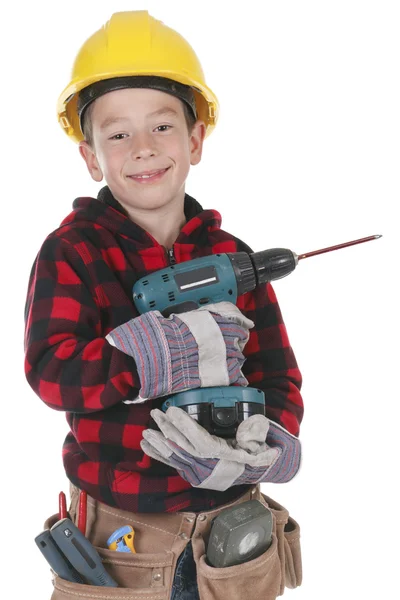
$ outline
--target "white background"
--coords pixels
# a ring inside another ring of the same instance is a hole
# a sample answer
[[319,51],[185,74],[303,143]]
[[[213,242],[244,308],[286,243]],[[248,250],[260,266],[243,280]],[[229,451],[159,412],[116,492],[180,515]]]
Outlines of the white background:
[[216,208],[223,214],[223,228],[243,239],[256,250],[279,246],[301,253],[373,234],[384,234],[382,239],[300,262],[294,274],[274,285],[304,380],[305,415],[301,432],[304,450],[303,467],[295,480],[284,486],[264,485],[264,491],[286,506],[302,526],[304,586],[285,595],[294,599],[398,599],[398,431],[399,425],[398,280],[399,119],[399,2],[365,0],[233,2],[146,1],[69,1],[65,3],[40,1],[8,4],[1,14],[2,218],[2,451],[2,546],[9,558],[2,581],[21,585],[20,596],[49,597],[52,589],[47,565],[32,541],[46,517],[58,510],[58,493],[68,488],[61,461],[61,446],[68,429],[63,415],[47,408],[27,385],[23,372],[23,311],[30,267],[44,239],[69,212],[75,196],[96,194],[99,187],[89,177],[76,145],[67,139],[56,122],[55,106],[59,93],[68,84],[71,64],[81,44],[117,10],[145,9],[187,38],[201,59],[208,84],[221,100],[220,123],[205,144],[203,161],[191,171],[186,189],[206,208]]

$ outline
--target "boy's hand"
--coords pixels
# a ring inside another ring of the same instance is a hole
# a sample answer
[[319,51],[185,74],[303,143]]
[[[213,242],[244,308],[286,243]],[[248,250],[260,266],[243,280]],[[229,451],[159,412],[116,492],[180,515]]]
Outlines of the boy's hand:
[[196,310],[165,318],[159,311],[151,311],[133,319],[111,331],[106,337],[108,342],[135,359],[141,384],[138,401],[160,397],[190,389],[204,387],[238,385],[245,386],[249,385],[241,370],[245,358],[242,352],[249,338],[249,330],[255,324],[243,315],[236,306],[228,302],[215,303]]
[[300,441],[280,426],[261,415],[254,415],[239,424],[235,440],[226,440],[210,434],[183,410],[177,407],[170,407],[165,414],[157,409],[151,411],[151,415],[160,428],[160,432],[148,429],[143,432],[142,449],[147,455],[176,469],[182,477],[194,487],[223,491],[235,485],[269,482],[283,483],[292,479],[300,467],[301,450]]

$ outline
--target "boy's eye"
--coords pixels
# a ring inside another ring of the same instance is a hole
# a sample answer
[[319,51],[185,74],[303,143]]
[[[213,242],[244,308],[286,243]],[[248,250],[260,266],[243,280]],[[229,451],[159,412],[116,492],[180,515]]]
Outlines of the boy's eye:
[[109,139],[114,140],[119,140],[124,139],[124,136],[125,138],[127,134],[119,133],[121,134],[116,134]]
[[169,125],[161,125],[157,127],[156,130],[165,131],[171,128],[173,126]]

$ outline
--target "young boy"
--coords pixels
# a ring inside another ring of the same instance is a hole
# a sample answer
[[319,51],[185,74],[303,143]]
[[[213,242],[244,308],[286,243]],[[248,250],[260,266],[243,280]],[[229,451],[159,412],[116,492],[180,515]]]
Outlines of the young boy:
[[[216,253],[252,251],[245,243],[221,229],[221,217],[216,210],[205,210],[184,191],[189,168],[201,160],[204,140],[216,124],[219,103],[205,83],[200,64],[190,45],[178,34],[143,11],[114,14],[106,26],[85,42],[75,61],[72,81],[60,97],[58,108],[60,125],[76,143],[93,180],[107,182],[96,198],[77,198],[72,212],[45,241],[32,268],[26,308],[26,376],[35,393],[53,409],[65,411],[70,430],[63,447],[63,461],[71,486],[71,518],[76,517],[79,489],[88,493],[87,536],[96,547],[104,549],[109,535],[120,525],[133,524],[137,553],[129,555],[121,568],[117,552],[98,550],[120,586],[152,591],[154,599],[239,598],[248,593],[274,599],[284,588],[284,524],[288,518],[286,510],[260,494],[259,481],[286,482],[298,471],[300,451],[297,438],[302,415],[301,378],[271,284],[239,296],[236,307],[224,302],[165,319],[157,310],[140,316],[133,303],[132,287],[140,277],[169,265]],[[274,559],[271,579],[265,579],[266,563],[261,561],[250,578],[241,564],[215,581],[202,557],[211,521],[223,508],[254,497],[273,509],[278,548],[268,549],[266,559]],[[203,450],[216,440],[179,409],[159,412],[164,395],[212,385],[251,385],[265,393],[266,415],[243,427],[242,438],[224,446],[229,456]],[[90,586],[66,582],[56,576],[54,598],[85,597]],[[300,583],[299,556],[294,556],[298,580],[285,582],[292,587]],[[181,442],[186,432],[191,450]],[[152,416],[161,430],[155,432]],[[195,452],[198,439],[203,451]],[[115,591],[107,588],[107,598]]]

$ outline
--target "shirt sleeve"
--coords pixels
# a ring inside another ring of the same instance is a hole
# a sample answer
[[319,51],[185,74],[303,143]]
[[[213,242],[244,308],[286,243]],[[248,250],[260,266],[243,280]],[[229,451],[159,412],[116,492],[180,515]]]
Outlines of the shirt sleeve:
[[44,243],[36,259],[31,272],[25,310],[25,371],[28,382],[37,395],[50,407],[57,410],[86,413],[102,410],[120,402],[138,396],[140,383],[134,359],[113,347],[106,340],[101,321],[101,310],[96,299],[96,291],[92,287],[87,267],[79,254],[71,244],[57,237],[50,237]]
[[275,293],[270,283],[262,285],[238,298],[238,308],[249,318],[254,321],[255,327],[250,330],[250,337],[243,352],[246,358],[242,371],[249,382],[249,386],[260,389],[264,392],[266,405],[266,416],[280,424],[292,434],[298,436],[303,413],[303,402],[300,391],[302,382],[302,378],[288,336]]

